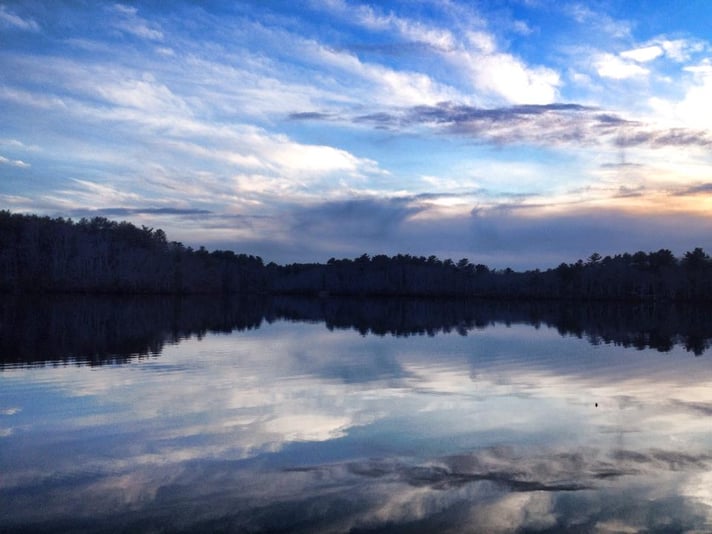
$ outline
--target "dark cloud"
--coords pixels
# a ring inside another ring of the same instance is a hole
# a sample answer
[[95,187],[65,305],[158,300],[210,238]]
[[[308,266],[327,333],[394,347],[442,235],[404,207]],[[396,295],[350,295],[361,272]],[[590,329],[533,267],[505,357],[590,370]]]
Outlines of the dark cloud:
[[602,124],[619,125],[628,125],[635,124],[637,123],[627,120],[623,119],[613,114],[607,113],[602,113],[595,116],[595,118],[598,122]]
[[313,112],[297,112],[289,114],[289,119],[294,120],[330,120],[334,118],[334,117],[331,113]]
[[[281,263],[325,261],[332,257],[357,257],[364,253],[394,255],[398,253],[456,259],[465,257],[476,263],[482,263],[494,268],[543,269],[586,258],[595,250],[604,256],[628,252],[670,249],[678,256],[697,247],[712,251],[712,221],[705,217],[662,214],[630,214],[616,209],[585,209],[570,205],[566,213],[533,216],[530,210],[547,207],[543,199],[538,203],[522,205],[517,198],[496,207],[473,207],[470,214],[428,217],[429,201],[453,197],[449,194],[424,193],[391,199],[365,197],[348,201],[325,202],[308,206],[284,206],[282,217],[261,221],[248,218],[218,220],[223,227],[267,224],[272,234],[267,238],[242,239],[238,242],[225,240],[202,244],[261,256],[266,261]],[[633,197],[642,193],[639,189],[623,186],[618,192],[619,196]]]
[[709,417],[712,416],[712,403],[694,402],[689,402],[677,401],[673,404],[680,406],[698,414]]
[[643,186],[635,187],[635,188],[624,186],[619,186],[618,192],[615,196],[615,198],[624,198],[639,197],[643,196],[645,189]]
[[503,108],[480,108],[462,105],[454,105],[450,103],[442,103],[436,106],[419,106],[412,108],[408,114],[410,121],[418,122],[460,123],[477,121],[500,122],[512,122],[524,117],[534,117],[552,113],[578,113],[591,111],[595,108],[574,104],[563,103],[543,105],[520,105]]
[[544,258],[549,258],[548,267],[558,257],[560,261],[570,262],[587,256],[594,250],[604,255],[641,250],[657,250],[661,248],[670,248],[678,255],[697,246],[708,248],[712,243],[707,235],[712,229],[712,223],[701,217],[684,217],[668,215],[635,215],[615,210],[582,210],[568,214],[545,217],[533,217],[526,214],[518,214],[515,210],[489,209],[479,211],[472,217],[469,240],[473,249],[487,251],[498,264],[505,257],[511,257],[515,267],[522,267],[521,258],[529,258],[530,262],[541,263]]
[[712,183],[705,183],[695,186],[691,187],[675,193],[676,196],[681,196],[701,194],[707,194],[712,193]]
[[422,210],[423,208],[411,205],[406,198],[386,199],[365,198],[352,200],[328,202],[313,206],[298,208],[292,214],[293,225],[292,230],[300,234],[344,237],[345,239],[354,238],[381,238],[392,234],[395,229],[408,217]]
[[353,121],[357,123],[369,123],[379,128],[391,128],[405,124],[406,122],[394,114],[383,112],[379,112],[355,117]]
[[[417,106],[403,112],[400,117],[392,116],[388,117],[388,124],[392,127],[403,125],[407,126],[432,125],[442,128],[449,133],[471,137],[487,142],[502,144],[521,142],[580,142],[586,140],[588,129],[597,126],[603,129],[609,129],[618,125],[611,116],[601,114],[601,119],[597,120],[596,108],[570,103],[557,103],[545,105],[521,105],[497,108],[481,108],[444,102],[434,106]],[[384,116],[378,124],[383,125],[387,122]]]
[[653,144],[656,146],[676,146],[680,147],[691,146],[707,147],[712,146],[712,138],[708,133],[703,131],[680,128],[676,128],[667,130],[657,131],[653,133]]
[[640,168],[644,165],[637,163],[621,162],[619,163],[605,163],[600,165],[601,168],[606,169],[627,169]]
[[597,108],[574,103],[557,103],[542,105],[519,105],[496,108],[483,108],[446,102],[431,106],[417,106],[396,112],[376,112],[355,117],[353,122],[370,123],[377,127],[393,129],[427,125],[439,127],[448,133],[471,137],[484,142],[499,144],[522,143],[549,144],[575,143],[594,144],[611,144],[619,148],[646,146],[651,148],[674,147],[712,147],[712,138],[706,131],[683,128],[658,129],[639,121],[630,120],[612,112],[603,112]]
[[[524,473],[519,469],[496,468],[480,472],[474,471],[453,469],[452,465],[433,465],[415,466],[399,464],[394,462],[372,462],[354,463],[348,466],[350,473],[371,478],[391,477],[403,481],[412,486],[426,486],[441,490],[458,487],[477,482],[489,481],[505,487],[514,492],[545,491],[555,492],[560,491],[576,491],[590,488],[592,486],[571,482],[565,482],[533,479],[530,473]],[[511,468],[515,465],[508,465],[504,467]]]

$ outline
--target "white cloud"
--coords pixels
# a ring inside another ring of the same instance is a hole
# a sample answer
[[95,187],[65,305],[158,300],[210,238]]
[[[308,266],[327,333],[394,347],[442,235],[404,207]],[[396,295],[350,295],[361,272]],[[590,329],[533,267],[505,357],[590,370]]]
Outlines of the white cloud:
[[475,86],[485,92],[499,96],[509,103],[520,104],[545,104],[553,102],[557,99],[560,82],[560,75],[555,71],[545,67],[539,67],[531,68],[515,57],[505,53],[483,54],[471,54],[466,52],[461,55],[463,65],[471,74]]
[[706,44],[700,41],[681,39],[675,40],[662,40],[659,44],[664,49],[666,56],[680,63],[690,60],[691,54],[702,52],[707,48]]
[[[404,36],[416,42],[424,43],[441,50],[448,50],[455,46],[455,38],[451,31],[444,29],[431,27],[416,21],[405,19],[397,16],[392,13],[385,15],[379,15],[371,6],[359,6],[356,11],[359,19],[362,25],[368,28],[378,30],[394,29]],[[346,7],[344,4],[344,9],[352,9]]]
[[703,41],[692,39],[677,39],[671,40],[663,36],[659,36],[646,42],[635,48],[624,51],[620,53],[620,57],[640,63],[646,63],[661,57],[665,57],[679,63],[683,63],[690,60],[693,54],[697,54],[704,51],[707,46]]
[[698,76],[699,79],[704,80],[712,74],[712,63],[708,58],[696,65],[691,65],[684,68],[685,71],[690,72]]
[[633,62],[627,61],[615,55],[609,53],[605,53],[597,56],[594,60],[594,66],[599,76],[619,80],[647,76],[650,71]]
[[[107,123],[112,124],[112,134],[143,153],[146,159],[104,158],[100,149],[92,151],[92,158],[135,174],[154,165],[183,166],[175,181],[208,162],[207,170],[223,175],[248,174],[273,175],[272,182],[278,180],[283,191],[294,191],[334,173],[340,173],[340,179],[351,179],[374,173],[382,174],[376,162],[337,147],[321,144],[295,142],[288,136],[245,124],[243,114],[251,114],[255,105],[257,112],[284,112],[312,107],[330,96],[327,91],[309,86],[300,87],[192,56],[185,61],[175,64],[175,71],[159,80],[149,69],[138,71],[121,65],[82,64],[72,60],[59,58],[51,63],[22,59],[17,62],[32,71],[39,81],[52,79],[57,91],[63,94],[62,100],[50,95],[5,89],[0,96],[26,106],[60,110],[71,118],[73,124],[104,128]],[[329,60],[358,70],[368,81],[382,85],[381,95],[396,102],[423,103],[453,96],[431,87],[428,77],[395,72],[377,65],[364,65],[353,56],[318,48]],[[197,69],[207,74],[208,83],[194,84],[181,78],[182,72]],[[231,122],[214,121],[214,117],[229,112],[229,106],[234,106]],[[273,103],[283,106],[272,110],[266,109]],[[214,193],[233,194],[225,188]],[[334,180],[331,187],[339,187],[341,182]],[[364,95],[370,88],[363,87]]]
[[312,42],[311,51],[312,57],[323,64],[340,69],[365,81],[367,85],[356,83],[358,93],[362,93],[370,103],[391,106],[405,106],[434,104],[446,100],[457,99],[461,96],[454,89],[436,82],[427,75],[417,72],[398,71],[376,64],[364,63],[356,55],[331,49]]
[[688,66],[683,69],[693,75],[693,82],[687,87],[683,98],[678,101],[656,97],[650,99],[650,104],[660,120],[675,124],[708,130],[712,124],[712,64],[708,59],[695,65]]
[[116,186],[98,183],[87,180],[77,179],[70,180],[80,187],[66,191],[60,191],[60,193],[65,193],[67,199],[72,199],[75,204],[73,207],[92,208],[113,207],[118,206],[131,205],[141,201],[141,197],[138,193],[121,191]]
[[[528,65],[516,56],[499,50],[494,35],[486,30],[484,22],[469,15],[456,14],[453,28],[463,28],[460,35],[453,30],[427,24],[390,13],[386,15],[380,14],[370,7],[355,8],[356,16],[351,13],[352,9],[344,1],[330,3],[331,8],[341,15],[356,18],[361,25],[371,30],[395,32],[409,42],[425,43],[432,47],[432,52],[440,55],[450,68],[454,69],[454,78],[465,78],[469,86],[476,90],[475,97],[493,98],[511,103],[527,103],[540,104],[553,102],[557,98],[560,81],[559,74],[551,68]],[[397,73],[393,71],[385,77],[390,78],[389,89],[403,96],[403,105],[420,103],[439,102],[455,97],[462,102],[472,100],[463,94],[457,95],[448,88],[443,92],[443,87],[422,73]],[[455,9],[450,3],[443,7],[444,12]],[[384,73],[376,69],[373,73],[378,77],[383,77]]]
[[662,47],[657,45],[653,45],[629,50],[620,53],[621,58],[629,59],[641,63],[649,62],[663,55],[664,51]]
[[19,105],[35,107],[46,110],[57,109],[62,109],[67,107],[65,101],[61,98],[54,96],[50,96],[37,92],[33,92],[22,89],[16,89],[5,86],[0,86],[0,99],[9,101]]
[[352,173],[357,173],[361,167],[376,167],[376,163],[362,160],[343,150],[328,146],[306,145],[293,142],[281,136],[277,140],[278,145],[275,151],[265,155],[284,169],[289,169],[299,172],[310,172],[319,173],[341,171]]
[[492,54],[496,52],[496,46],[494,38],[491,34],[483,31],[468,31],[466,34],[466,42],[478,52],[485,54]]
[[186,103],[172,92],[166,85],[159,83],[150,75],[144,75],[143,79],[119,79],[101,81],[94,86],[98,94],[108,102],[114,105],[136,109],[152,113],[164,113],[168,112],[189,115],[189,109]]

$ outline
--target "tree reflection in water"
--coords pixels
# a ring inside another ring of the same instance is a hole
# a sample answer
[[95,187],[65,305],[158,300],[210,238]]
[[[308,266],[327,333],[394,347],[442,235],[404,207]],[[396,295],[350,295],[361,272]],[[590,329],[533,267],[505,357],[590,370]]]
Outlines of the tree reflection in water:
[[216,298],[212,296],[168,297],[144,296],[140,297],[54,296],[50,297],[5,297],[0,304],[0,365],[33,365],[64,362],[93,365],[125,362],[131,359],[159,356],[164,346],[194,336],[201,337],[210,332],[228,332],[259,328],[263,321],[272,322],[282,320],[324,323],[328,329],[355,329],[363,334],[403,336],[456,332],[461,335],[498,323],[554,326],[562,336],[572,335],[586,339],[593,344],[610,343],[639,349],[652,348],[666,353],[678,345],[698,356],[704,354],[712,342],[712,307],[694,304],[539,301],[466,300],[397,298],[383,299],[275,297],[271,298]]

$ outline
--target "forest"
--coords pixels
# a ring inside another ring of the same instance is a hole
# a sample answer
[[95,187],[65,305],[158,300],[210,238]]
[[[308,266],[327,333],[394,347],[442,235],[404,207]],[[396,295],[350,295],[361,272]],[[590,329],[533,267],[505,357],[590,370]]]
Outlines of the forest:
[[272,263],[265,265],[260,257],[231,251],[195,249],[169,239],[162,230],[96,217],[77,221],[0,211],[0,291],[10,293],[204,294],[395,296],[532,299],[712,301],[712,258],[700,247],[677,257],[668,249],[603,256],[594,252],[586,259],[542,270],[517,272],[510,269],[490,269],[487,265],[471,263],[467,258],[457,260],[399,254],[394,256],[365,254],[353,259],[331,259],[325,264],[318,263],[279,265]]

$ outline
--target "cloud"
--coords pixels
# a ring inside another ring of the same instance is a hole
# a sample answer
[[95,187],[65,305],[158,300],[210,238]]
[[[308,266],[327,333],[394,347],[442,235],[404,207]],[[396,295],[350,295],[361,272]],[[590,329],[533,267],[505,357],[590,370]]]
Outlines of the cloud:
[[[81,15],[81,20],[102,16],[103,31],[86,34],[62,25],[55,45],[0,53],[4,74],[0,102],[6,109],[7,137],[22,139],[30,126],[42,157],[29,156],[19,146],[0,147],[0,167],[7,173],[30,163],[43,188],[30,195],[9,191],[21,181],[8,184],[3,196],[15,206],[59,214],[71,209],[97,209],[146,221],[158,209],[203,210],[212,214],[201,228],[178,217],[168,234],[239,248],[248,245],[284,258],[311,259],[370,250],[429,252],[427,246],[449,256],[472,250],[466,237],[469,210],[507,204],[510,214],[529,209],[574,210],[586,187],[596,202],[632,205],[646,196],[685,190],[682,175],[687,171],[694,186],[707,182],[703,171],[712,136],[708,133],[709,65],[703,60],[673,66],[690,82],[688,99],[670,103],[661,117],[691,117],[699,128],[683,127],[687,121],[646,122],[646,114],[620,105],[601,105],[594,86],[575,94],[560,78],[561,55],[532,50],[540,34],[506,41],[507,32],[518,29],[510,15],[494,16],[491,21],[468,5],[449,2],[414,10],[332,0],[304,5],[309,11],[279,17],[282,8],[245,6],[219,13],[203,6],[187,6],[170,16],[137,4],[107,4]],[[639,43],[628,35],[624,43],[609,40],[601,50],[621,63],[626,77],[630,66],[649,70],[652,82],[673,62],[696,56],[705,43],[663,35]],[[624,26],[583,5],[562,8],[598,32],[605,26],[618,36],[627,34]],[[341,242],[326,221],[341,214],[344,236],[353,235],[353,242]],[[2,13],[27,17],[18,4],[6,3]],[[607,89],[613,78],[601,80],[578,64],[576,68]],[[319,16],[329,18],[335,31],[323,33]],[[324,242],[311,242],[306,227],[323,236]],[[212,28],[202,39],[193,38],[198,28]],[[456,238],[449,239],[447,225],[453,219]],[[676,83],[665,86],[682,94],[686,86]],[[670,183],[660,185],[663,162]],[[570,193],[565,181],[577,183],[579,193]],[[170,62],[156,47],[171,48]],[[244,224],[229,226],[230,217],[241,217]],[[594,44],[577,61],[590,59]],[[691,161],[680,173],[671,167]],[[401,240],[390,244],[380,234]],[[427,238],[416,238],[416,225]],[[522,33],[537,28],[518,25]]]
[[138,15],[138,9],[133,7],[122,4],[114,4],[111,9],[115,18],[112,22],[114,27],[124,32],[143,39],[159,41],[163,39],[164,35],[157,25],[150,23]]
[[101,208],[95,209],[75,210],[70,213],[74,216],[92,217],[96,216],[119,217],[134,215],[200,215],[202,216],[209,215],[213,212],[203,209],[179,208],[122,208],[118,207],[116,208]]
[[[218,203],[221,211],[234,209],[238,203],[268,201],[271,205],[280,197],[325,197],[369,176],[383,176],[385,172],[373,159],[361,157],[337,146],[298,142],[286,135],[243,122],[250,119],[213,121],[225,111],[212,102],[226,103],[224,99],[201,93],[202,88],[182,81],[180,68],[171,76],[159,79],[153,74],[143,74],[119,61],[115,66],[79,62],[69,57],[50,62],[25,57],[17,59],[17,66],[34,73],[38,80],[53,80],[53,86],[61,98],[24,91],[1,95],[23,106],[49,110],[50,118],[71,126],[69,134],[62,136],[51,156],[60,157],[67,163],[67,154],[73,154],[76,163],[91,162],[91,167],[103,166],[103,177],[77,175],[77,179],[114,189],[113,193],[82,185],[79,197],[72,198],[78,190],[65,188],[48,194],[56,200],[63,198],[59,206],[103,208],[141,204],[172,203],[198,200],[211,210]],[[208,65],[210,75],[227,74],[225,83],[213,86],[212,91],[227,91],[230,98],[236,71],[218,72],[212,63]],[[294,114],[293,120],[327,119],[328,113],[306,115]],[[119,192],[136,194],[131,200],[116,197]],[[135,187],[129,183],[138,176],[143,178]],[[107,124],[111,125],[111,137],[107,137]],[[88,143],[94,147],[91,151],[84,150]],[[316,193],[317,185],[327,189]],[[125,154],[140,155],[126,158]]]
[[[460,7],[449,4],[442,6],[443,17],[451,20],[452,29],[425,23],[390,12],[385,14],[369,6],[352,6],[342,1],[328,4],[332,11],[350,20],[355,20],[370,31],[387,33],[391,36],[395,35],[404,41],[397,46],[408,46],[415,51],[427,49],[429,53],[440,56],[453,71],[454,77],[465,79],[468,85],[476,90],[477,96],[512,103],[549,103],[556,99],[561,82],[559,75],[554,69],[541,66],[531,66],[513,54],[500,50],[492,33],[487,30],[484,20]],[[442,94],[435,102],[451,98]],[[523,31],[529,30],[519,23],[518,28]],[[420,99],[423,104],[434,103]]]
[[320,45],[311,44],[307,43],[307,52],[312,58],[330,68],[338,69],[367,83],[368,87],[364,89],[364,95],[370,91],[370,101],[393,106],[432,104],[460,96],[458,92],[449,86],[439,83],[426,74],[420,72],[396,70],[377,64],[363,62],[355,55]]
[[165,85],[158,82],[150,75],[144,75],[142,79],[105,80],[101,83],[94,83],[94,87],[101,98],[108,103],[119,107],[147,111],[155,114],[162,113],[170,113],[178,115],[190,115],[190,110],[188,104]]
[[682,196],[688,195],[711,194],[712,192],[712,183],[706,183],[694,186],[682,190],[675,193],[675,195]]
[[328,113],[316,112],[297,112],[289,114],[289,118],[293,120],[329,120],[333,118],[333,114]]
[[669,39],[664,36],[659,36],[648,41],[635,48],[623,51],[619,55],[621,58],[634,61],[638,63],[647,63],[662,57],[667,58],[678,63],[683,63],[690,60],[692,54],[703,52],[707,45],[702,41],[694,39]]
[[712,70],[712,64],[707,58],[695,64],[684,67],[684,72],[689,73],[689,77],[682,86],[685,95],[680,99],[653,97],[649,99],[650,106],[660,119],[670,123],[681,124],[691,127],[695,127],[708,130],[712,120]]
[[446,51],[451,50],[455,45],[456,39],[452,31],[427,25],[417,21],[400,17],[391,11],[387,14],[383,14],[373,7],[366,5],[352,5],[344,1],[334,1],[329,4],[330,9],[345,17],[355,18],[362,26],[372,31],[379,31],[394,32],[408,39],[410,43],[426,45],[432,49]]
[[[382,126],[399,127],[417,125],[432,125],[445,128],[448,132],[477,137],[500,143],[519,142],[535,138],[553,140],[558,137],[581,139],[580,126],[591,117],[592,108],[576,104],[521,105],[497,108],[481,108],[448,102],[444,102],[434,106],[419,106],[411,108],[402,113],[382,113],[360,116],[353,119],[358,122],[374,122]],[[600,124],[606,126],[624,121],[612,115],[600,114],[597,120]]]
[[422,207],[400,199],[359,198],[342,201],[333,201],[292,208],[289,216],[290,226],[288,234],[298,242],[302,241],[316,243],[323,252],[319,255],[327,254],[329,249],[333,248],[335,254],[349,249],[355,256],[365,252],[381,251],[385,245],[390,249],[395,248],[387,243],[392,239],[397,240],[402,226],[412,216],[422,211]]
[[31,165],[21,160],[13,160],[0,155],[0,165],[7,165],[20,168],[29,168]]
[[564,11],[578,23],[586,27],[586,30],[590,32],[592,30],[603,33],[607,37],[616,39],[629,38],[632,30],[632,23],[625,20],[616,20],[604,12],[590,7],[581,3],[572,3],[570,4],[565,4]]
[[38,32],[40,28],[39,24],[34,20],[30,18],[24,18],[7,9],[5,5],[0,5],[0,27],[19,29],[25,31]]
[[558,88],[561,83],[559,74],[555,70],[545,67],[530,67],[518,58],[506,53],[470,52],[461,52],[455,61],[470,72],[475,87],[483,91],[503,98],[506,102],[518,104],[545,104],[555,101],[558,95]]
[[[357,257],[364,253],[393,255],[401,253],[457,259],[462,257],[497,268],[511,267],[517,269],[548,268],[586,258],[594,251],[607,255],[642,250],[668,248],[678,255],[699,246],[712,251],[712,225],[704,215],[685,215],[671,210],[679,203],[671,201],[671,193],[657,192],[659,204],[637,209],[638,204],[647,205],[650,188],[612,184],[609,189],[598,191],[591,201],[584,194],[574,192],[563,198],[493,196],[482,190],[416,194],[383,198],[363,196],[357,199],[320,202],[311,201],[309,205],[283,204],[278,214],[253,223],[259,226],[239,240],[239,246],[233,245],[223,237],[219,239],[219,248],[236,248],[281,263],[324,261],[331,257]],[[224,227],[231,228],[227,218]]]
[[688,61],[693,53],[703,52],[708,46],[705,42],[699,40],[689,39],[676,39],[672,40],[666,39],[662,39],[659,44],[665,52],[666,56],[675,61],[682,63]]
[[629,59],[641,63],[649,62],[661,56],[665,53],[663,48],[658,45],[651,45],[625,51],[620,53],[620,56],[625,59]]
[[91,199],[92,201],[102,203],[126,203],[138,201],[141,197],[137,193],[131,192],[125,192],[114,186],[81,179],[71,179],[75,184],[79,186],[79,189],[71,191],[73,197],[83,197],[87,200]]
[[712,146],[712,134],[700,129],[677,128],[657,129],[653,126],[592,107],[571,103],[557,103],[545,105],[524,105],[495,108],[481,108],[447,102],[432,106],[417,106],[399,113],[384,112],[354,117],[354,121],[360,123],[371,123],[380,128],[399,129],[422,125],[439,128],[451,134],[462,135],[497,144],[525,143],[541,145],[584,144],[597,145],[610,145],[616,147],[631,147],[642,146],[650,148],[681,147],[706,148]]
[[594,58],[594,66],[599,76],[619,80],[634,78],[646,77],[650,72],[647,68],[642,67],[635,62],[632,62],[618,56],[608,53],[603,53]]
[[12,148],[31,152],[35,152],[40,150],[38,146],[34,145],[27,145],[19,140],[13,139],[0,139],[0,146],[7,146]]
[[645,145],[653,148],[672,147],[693,147],[706,148],[712,145],[712,135],[706,131],[682,128],[674,128],[662,130],[648,130],[642,129],[628,128],[621,130],[615,141],[616,146],[625,147]]

